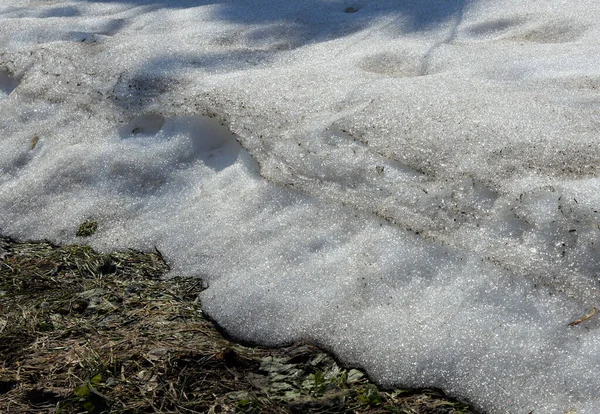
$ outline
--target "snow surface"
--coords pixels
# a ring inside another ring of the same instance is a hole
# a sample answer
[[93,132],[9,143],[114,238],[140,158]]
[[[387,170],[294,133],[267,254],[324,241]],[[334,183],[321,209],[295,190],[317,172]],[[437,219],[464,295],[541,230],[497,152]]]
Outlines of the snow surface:
[[201,276],[210,287],[201,296],[204,309],[234,336],[244,340],[273,345],[299,340],[312,341],[330,349],[348,364],[364,367],[381,384],[408,387],[437,387],[490,413],[600,413],[600,323],[597,315],[576,326],[567,325],[599,305],[600,247],[600,2],[488,0],[306,0],[295,2],[280,0],[217,1],[207,0],[3,0],[0,6],[0,235],[74,243],[77,226],[88,218],[99,221],[98,233],[88,240],[96,249],[160,249],[176,274]]

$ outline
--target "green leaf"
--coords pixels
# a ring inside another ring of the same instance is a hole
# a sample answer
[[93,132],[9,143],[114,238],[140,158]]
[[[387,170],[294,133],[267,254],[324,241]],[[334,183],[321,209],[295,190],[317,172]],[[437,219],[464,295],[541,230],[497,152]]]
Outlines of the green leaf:
[[360,401],[365,404],[372,405],[377,405],[382,402],[382,398],[380,393],[376,386],[372,384],[369,384],[362,388],[359,392],[358,396]]
[[78,397],[87,397],[90,393],[88,386],[84,385],[80,386],[77,386],[74,391],[74,394]]
[[292,389],[293,390],[286,391],[283,396],[283,399],[288,400],[293,400],[298,399],[303,395],[298,390]]
[[362,379],[364,375],[361,371],[355,369],[351,369],[348,373],[347,378],[347,383],[350,384],[358,381]]
[[227,398],[237,401],[247,401],[249,397],[249,393],[246,391],[234,391],[227,394]]
[[275,393],[277,394],[293,389],[292,385],[289,384],[284,382],[276,382],[272,383],[269,389],[270,393]]
[[100,382],[101,384],[102,376],[100,373],[91,378],[90,383],[90,384],[94,385],[98,385]]
[[322,371],[317,371],[314,375],[314,382],[315,388],[317,388],[324,383],[324,376]]

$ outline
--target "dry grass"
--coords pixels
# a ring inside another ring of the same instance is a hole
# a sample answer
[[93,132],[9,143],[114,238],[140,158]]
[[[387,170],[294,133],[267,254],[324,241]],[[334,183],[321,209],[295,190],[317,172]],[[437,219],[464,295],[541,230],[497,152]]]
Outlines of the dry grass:
[[198,298],[203,285],[200,279],[159,279],[168,269],[159,252],[150,253],[130,252],[110,254],[100,254],[85,246],[56,247],[48,243],[18,243],[0,237],[0,412],[121,413],[159,412],[164,413],[347,413],[471,413],[465,404],[449,400],[437,391],[381,391],[359,371],[341,367],[328,355],[312,345],[302,344],[276,349],[242,346],[224,338],[202,312]]

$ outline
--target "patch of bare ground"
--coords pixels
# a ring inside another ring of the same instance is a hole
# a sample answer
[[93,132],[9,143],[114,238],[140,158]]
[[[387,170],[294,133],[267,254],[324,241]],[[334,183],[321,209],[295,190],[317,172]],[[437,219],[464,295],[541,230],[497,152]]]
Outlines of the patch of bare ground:
[[242,346],[223,337],[211,322],[203,315],[198,295],[202,289],[202,281],[196,278],[164,280],[160,278],[168,269],[159,252],[145,253],[133,251],[110,254],[100,254],[85,246],[58,247],[48,243],[19,243],[0,237],[0,412],[15,413],[239,413],[421,413],[452,414],[473,412],[463,403],[451,400],[436,390],[382,390],[370,382],[361,371],[340,366],[330,355],[309,344],[301,344],[275,349]]

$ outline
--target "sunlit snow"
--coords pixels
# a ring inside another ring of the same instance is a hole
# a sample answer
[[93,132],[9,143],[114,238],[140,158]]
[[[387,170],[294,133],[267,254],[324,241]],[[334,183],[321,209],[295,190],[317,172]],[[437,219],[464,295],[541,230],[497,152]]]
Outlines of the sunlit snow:
[[600,413],[600,317],[568,326],[600,305],[600,2],[488,0],[237,0],[3,0],[0,5],[0,234],[21,239],[47,239],[61,243],[82,242],[75,235],[79,224],[89,219],[98,221],[98,232],[84,241],[101,250],[159,248],[172,267],[172,274],[202,277],[209,287],[201,297],[204,310],[236,338],[269,345],[308,340],[329,349],[348,365],[364,367],[373,378],[385,386],[436,387],[489,413]]

